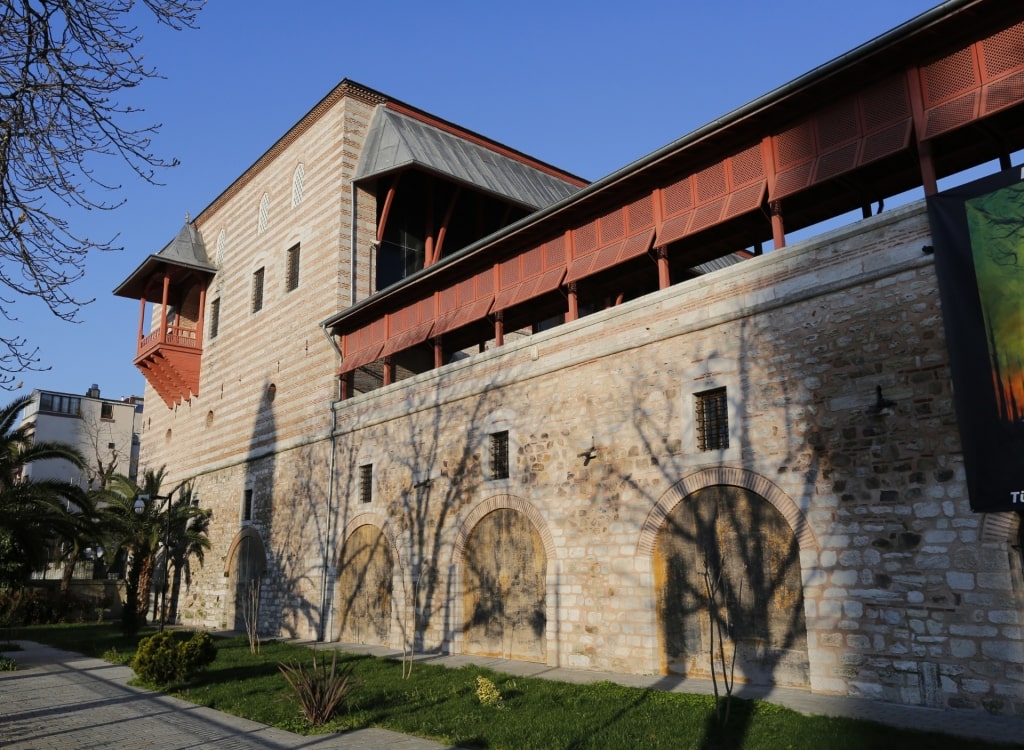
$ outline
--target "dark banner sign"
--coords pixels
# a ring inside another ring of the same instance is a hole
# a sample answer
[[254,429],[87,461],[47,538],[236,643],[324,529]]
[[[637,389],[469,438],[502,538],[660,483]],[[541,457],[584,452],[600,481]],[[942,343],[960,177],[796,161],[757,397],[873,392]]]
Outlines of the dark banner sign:
[[971,506],[974,511],[1024,511],[1024,180],[1022,169],[1016,167],[928,198],[928,207],[957,411],[964,453]]

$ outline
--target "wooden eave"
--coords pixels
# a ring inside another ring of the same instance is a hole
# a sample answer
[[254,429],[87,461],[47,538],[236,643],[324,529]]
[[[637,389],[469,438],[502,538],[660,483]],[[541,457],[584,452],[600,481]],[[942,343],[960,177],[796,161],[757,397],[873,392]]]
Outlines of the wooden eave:
[[[827,112],[831,106],[895,79],[899,85],[906,76],[909,91],[914,73],[955,52],[1023,22],[1024,4],[989,0],[951,0],[924,14],[629,165],[551,207],[543,209],[342,312],[321,324],[338,334],[366,325],[409,301],[443,289],[483,267],[501,262],[642,196],[661,190],[680,175],[693,174],[715,166],[739,151],[762,144],[767,148],[789,128]],[[786,195],[780,203],[788,232],[922,185],[919,122],[914,120],[908,144],[851,171]],[[939,178],[997,158],[1024,147],[1024,106],[1019,101],[1011,108],[972,120],[928,140],[935,172]],[[759,209],[713,224],[685,242],[680,252],[692,253],[694,262],[772,238],[767,203]]]

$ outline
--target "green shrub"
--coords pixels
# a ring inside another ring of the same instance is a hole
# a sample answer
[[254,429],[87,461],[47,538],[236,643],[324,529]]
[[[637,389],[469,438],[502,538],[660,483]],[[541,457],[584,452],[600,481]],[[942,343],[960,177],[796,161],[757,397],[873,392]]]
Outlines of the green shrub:
[[170,632],[161,632],[140,641],[131,666],[141,680],[154,685],[163,686],[179,681],[186,681],[213,662],[216,656],[216,648],[209,633],[194,633],[190,640],[184,642],[176,640]]
[[188,673],[186,679],[197,673],[213,662],[216,658],[217,650],[211,635],[205,632],[197,632],[187,641],[180,645],[182,661],[188,666]]
[[0,672],[11,671],[16,671],[18,667],[15,660],[4,656],[0,656]]
[[306,721],[314,727],[321,726],[331,720],[347,699],[351,691],[356,685],[356,681],[352,674],[353,665],[337,669],[337,651],[333,655],[329,670],[323,659],[318,665],[316,649],[314,647],[312,668],[304,667],[301,662],[278,665],[280,671],[295,693]]

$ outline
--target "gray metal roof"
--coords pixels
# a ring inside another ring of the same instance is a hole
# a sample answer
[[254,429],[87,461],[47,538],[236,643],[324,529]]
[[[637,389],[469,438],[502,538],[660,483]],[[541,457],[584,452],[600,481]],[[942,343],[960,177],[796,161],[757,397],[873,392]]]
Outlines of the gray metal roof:
[[481,145],[380,105],[376,109],[357,168],[356,181],[366,179],[407,167],[417,166],[534,209],[551,205],[578,192],[580,187]]
[[166,264],[178,267],[198,270],[212,274],[216,272],[216,267],[209,261],[203,240],[193,224],[186,218],[186,222],[175,238],[158,253],[148,256],[136,269],[133,273],[114,290],[114,295],[137,299],[143,295],[147,281],[150,275]]

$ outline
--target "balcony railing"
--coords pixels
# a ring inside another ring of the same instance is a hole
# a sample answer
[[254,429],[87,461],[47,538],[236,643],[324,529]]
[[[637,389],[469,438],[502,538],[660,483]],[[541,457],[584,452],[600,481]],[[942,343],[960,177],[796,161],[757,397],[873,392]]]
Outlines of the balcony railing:
[[138,352],[141,354],[158,345],[165,344],[180,346],[190,348],[198,348],[197,331],[193,328],[187,328],[182,326],[170,325],[164,330],[155,331],[143,337],[139,343]]

